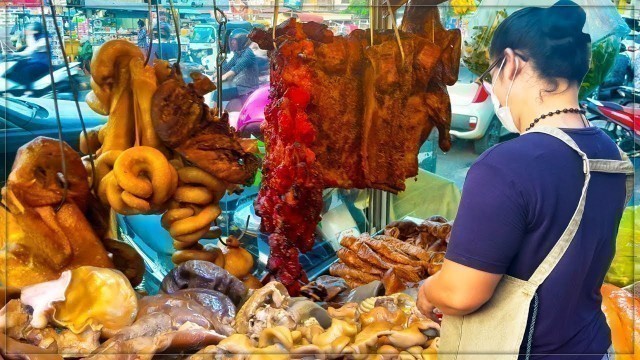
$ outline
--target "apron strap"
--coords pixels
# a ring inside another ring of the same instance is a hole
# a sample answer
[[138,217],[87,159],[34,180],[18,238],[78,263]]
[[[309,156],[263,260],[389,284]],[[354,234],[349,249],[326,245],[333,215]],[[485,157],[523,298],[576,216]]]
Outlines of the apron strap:
[[589,167],[592,172],[596,172],[620,174],[626,174],[626,190],[625,207],[628,203],[633,195],[634,183],[634,167],[626,154],[621,151],[622,160],[607,160],[599,159],[589,160]]
[[567,227],[560,238],[530,278],[529,282],[533,284],[537,287],[545,280],[560,260],[570,245],[579,227],[584,210],[586,199],[587,191],[591,175],[590,172],[590,162],[586,155],[578,146],[572,138],[560,129],[549,127],[537,127],[526,133],[543,133],[554,137],[562,141],[579,154],[583,161],[583,171],[585,174],[585,179],[578,205]]

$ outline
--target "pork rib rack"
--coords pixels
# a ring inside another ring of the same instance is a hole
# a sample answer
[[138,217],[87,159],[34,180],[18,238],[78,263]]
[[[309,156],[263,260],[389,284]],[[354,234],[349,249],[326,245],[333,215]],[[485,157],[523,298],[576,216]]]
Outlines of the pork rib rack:
[[322,208],[322,189],[331,187],[380,189],[396,193],[405,189],[404,180],[418,174],[417,155],[420,147],[435,126],[439,131],[439,145],[445,151],[450,148],[449,130],[451,118],[449,97],[445,85],[452,85],[457,80],[460,52],[460,31],[446,30],[440,25],[437,7],[424,6],[417,10],[408,8],[401,29],[411,30],[400,32],[404,61],[393,31],[375,32],[372,47],[368,31],[357,30],[345,37],[335,36],[323,25],[311,22],[301,23],[291,19],[277,27],[275,41],[271,35],[273,30],[254,30],[250,36],[261,48],[270,50],[271,74],[270,103],[265,111],[266,119],[262,129],[265,137],[267,153],[263,168],[263,184],[255,206],[262,219],[262,231],[272,234],[269,240],[271,251],[268,267],[273,275],[295,295],[306,278],[298,261],[298,250],[305,252],[312,248],[315,230]]

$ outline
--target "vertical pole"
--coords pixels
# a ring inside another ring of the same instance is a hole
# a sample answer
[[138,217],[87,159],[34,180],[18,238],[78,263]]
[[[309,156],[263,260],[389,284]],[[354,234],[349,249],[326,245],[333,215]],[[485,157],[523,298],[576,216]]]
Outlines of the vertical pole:
[[157,25],[158,37],[158,49],[160,58],[163,58],[162,54],[161,39],[160,24],[159,11],[159,7],[157,1],[156,4],[156,8],[155,6],[156,16]]

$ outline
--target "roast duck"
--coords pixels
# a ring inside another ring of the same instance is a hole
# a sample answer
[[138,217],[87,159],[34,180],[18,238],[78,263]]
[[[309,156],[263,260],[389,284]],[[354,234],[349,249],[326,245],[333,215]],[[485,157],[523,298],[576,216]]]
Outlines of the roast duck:
[[440,148],[446,151],[451,147],[449,132],[451,117],[449,97],[445,85],[453,85],[458,77],[461,37],[459,30],[445,30],[440,23],[437,6],[422,6],[409,2],[399,33],[402,52],[393,31],[375,31],[372,45],[369,31],[356,30],[347,36],[336,36],[324,25],[312,22],[302,23],[293,18],[276,27],[276,38],[272,38],[272,30],[254,29],[249,37],[263,49],[269,50],[271,73],[270,103],[265,110],[266,120],[262,127],[267,151],[263,167],[263,183],[255,206],[262,219],[261,230],[271,234],[269,240],[271,251],[268,267],[274,277],[285,285],[290,293],[297,294],[301,283],[307,281],[298,261],[298,251],[308,251],[314,243],[314,232],[322,211],[322,189],[331,187],[381,189],[395,193],[405,189],[404,180],[418,174],[417,153],[434,127],[438,129]]

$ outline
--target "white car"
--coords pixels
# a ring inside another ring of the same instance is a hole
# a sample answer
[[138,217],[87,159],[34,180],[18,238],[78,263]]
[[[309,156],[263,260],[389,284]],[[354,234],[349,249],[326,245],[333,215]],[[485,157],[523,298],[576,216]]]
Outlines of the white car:
[[460,69],[458,82],[452,86],[447,87],[451,100],[452,116],[451,133],[452,137],[462,139],[474,141],[474,148],[476,153],[480,154],[489,148],[498,143],[502,134],[507,131],[502,126],[495,114],[490,95],[485,88],[474,81],[475,77],[466,67],[461,66]]

